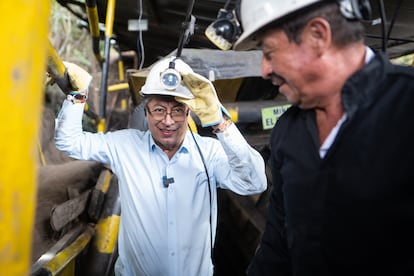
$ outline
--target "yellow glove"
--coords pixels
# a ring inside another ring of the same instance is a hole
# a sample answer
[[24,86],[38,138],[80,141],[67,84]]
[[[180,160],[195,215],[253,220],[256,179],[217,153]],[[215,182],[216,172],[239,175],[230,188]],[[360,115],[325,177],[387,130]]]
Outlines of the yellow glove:
[[193,99],[188,99],[179,97],[175,97],[176,100],[189,106],[189,107],[197,116],[200,120],[203,127],[211,126],[216,125],[222,122],[222,115],[223,111],[230,119],[230,116],[223,106],[221,104],[217,96],[216,91],[213,85],[209,80],[202,76],[196,73],[182,73],[181,75],[183,79],[184,85],[190,90],[194,97]]
[[70,83],[72,87],[72,91],[68,95],[68,100],[70,95],[72,96],[71,100],[75,102],[85,102],[87,98],[88,92],[88,87],[92,79],[92,77],[88,72],[77,65],[73,63],[63,61],[68,73]]

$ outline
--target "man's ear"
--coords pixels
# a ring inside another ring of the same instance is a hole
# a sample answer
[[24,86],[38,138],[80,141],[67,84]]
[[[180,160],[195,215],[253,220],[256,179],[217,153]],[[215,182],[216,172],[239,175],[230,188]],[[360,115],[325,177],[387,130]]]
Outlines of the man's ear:
[[320,17],[315,17],[310,20],[306,25],[303,32],[303,40],[316,50],[319,54],[323,53],[326,49],[330,47],[332,42],[332,37],[330,24],[324,19]]

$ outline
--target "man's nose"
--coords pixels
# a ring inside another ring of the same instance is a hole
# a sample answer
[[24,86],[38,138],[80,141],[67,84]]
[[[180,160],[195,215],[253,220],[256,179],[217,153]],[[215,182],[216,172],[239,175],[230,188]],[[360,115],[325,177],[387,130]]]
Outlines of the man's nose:
[[172,113],[170,112],[166,112],[165,116],[164,117],[164,122],[168,124],[175,122],[174,118],[173,120]]
[[262,77],[265,79],[269,79],[272,74],[272,67],[270,62],[263,58],[262,59],[261,65],[261,69]]

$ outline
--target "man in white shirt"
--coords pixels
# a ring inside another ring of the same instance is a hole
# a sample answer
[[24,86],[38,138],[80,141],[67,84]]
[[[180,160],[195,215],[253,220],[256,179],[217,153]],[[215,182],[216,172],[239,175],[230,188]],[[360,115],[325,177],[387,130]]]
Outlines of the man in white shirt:
[[[211,259],[217,221],[217,188],[229,189],[241,195],[249,195],[263,192],[267,188],[264,161],[259,153],[248,144],[235,125],[231,123],[226,111],[219,101],[212,83],[196,73],[181,60],[173,57],[159,61],[153,66],[141,91],[145,108],[148,130],[127,129],[104,133],[91,133],[82,131],[82,119],[84,106],[87,96],[87,87],[90,81],[89,74],[73,64],[66,63],[73,86],[78,87],[77,91],[69,93],[56,120],[56,147],[75,159],[94,160],[109,165],[118,178],[122,211],[118,241],[119,249],[119,257],[116,266],[116,275],[167,275],[186,276],[213,275],[213,265]],[[188,127],[189,109],[199,117],[202,126],[211,126],[218,139],[198,135],[191,132]]]

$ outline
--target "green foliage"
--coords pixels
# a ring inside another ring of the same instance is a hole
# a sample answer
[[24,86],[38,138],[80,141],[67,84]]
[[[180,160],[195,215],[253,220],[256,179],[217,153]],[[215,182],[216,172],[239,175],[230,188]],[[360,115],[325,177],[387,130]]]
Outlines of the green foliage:
[[[82,24],[81,20],[74,15],[66,8],[55,2],[52,3],[52,11],[50,19],[50,32],[49,39],[61,58],[64,60],[70,61],[79,65],[88,70],[93,65],[91,61],[91,55],[93,58],[92,43],[86,24]],[[83,13],[80,9],[78,13]],[[74,10],[77,7],[73,7]]]
[[[91,84],[89,91],[89,96],[90,100],[88,100],[89,105],[93,107],[93,101],[94,87],[96,86],[96,80],[100,78],[96,74],[99,69],[94,57],[92,47],[92,40],[87,25],[78,18],[67,9],[55,1],[52,4],[52,9],[49,24],[49,39],[60,57],[64,61],[69,61],[80,66],[92,74],[95,81],[95,85]],[[56,115],[59,111],[63,100],[65,96],[57,85],[50,85],[46,87],[45,102],[46,107],[51,108]],[[84,116],[84,121],[85,129],[89,131],[96,131],[95,127],[92,121],[86,116]],[[78,7],[70,7],[81,14],[85,13]]]

